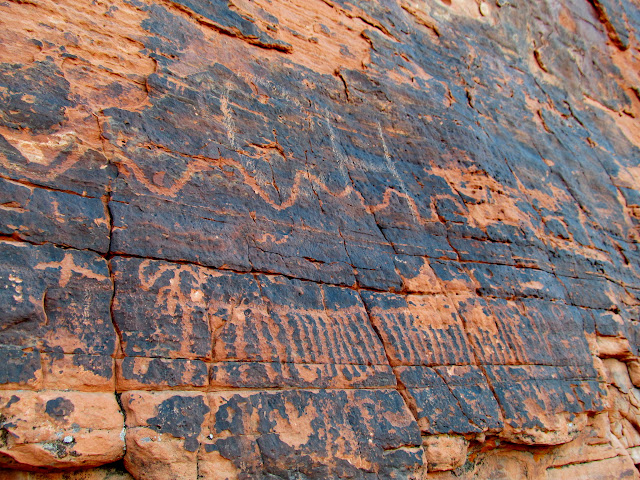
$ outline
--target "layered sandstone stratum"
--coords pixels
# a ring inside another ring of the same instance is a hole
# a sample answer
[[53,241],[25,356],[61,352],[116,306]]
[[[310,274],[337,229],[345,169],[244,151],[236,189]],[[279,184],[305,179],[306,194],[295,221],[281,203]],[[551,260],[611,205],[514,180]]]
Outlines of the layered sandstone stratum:
[[637,479],[640,459],[640,1],[636,0],[16,0],[3,0],[0,7],[0,476],[5,480],[465,479]]

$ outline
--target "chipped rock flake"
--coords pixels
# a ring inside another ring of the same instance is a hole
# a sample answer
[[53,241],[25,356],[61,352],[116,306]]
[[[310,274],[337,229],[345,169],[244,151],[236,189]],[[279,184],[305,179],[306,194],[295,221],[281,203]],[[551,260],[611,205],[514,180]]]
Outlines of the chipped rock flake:
[[634,479],[640,459],[640,249],[639,6],[631,0],[594,0],[589,2],[440,0],[395,2],[339,0],[96,0],[38,0],[1,2],[0,57],[0,435],[0,478],[12,480],[176,480],[265,478],[336,479]]

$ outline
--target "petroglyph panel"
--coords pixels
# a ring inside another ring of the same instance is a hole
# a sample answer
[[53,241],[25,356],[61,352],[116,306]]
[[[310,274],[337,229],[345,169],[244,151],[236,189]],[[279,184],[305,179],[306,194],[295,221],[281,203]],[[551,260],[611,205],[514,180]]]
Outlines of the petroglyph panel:
[[15,480],[176,480],[267,478],[335,479],[638,478],[640,435],[637,404],[640,385],[640,140],[639,9],[636,0],[552,1],[426,0],[418,3],[340,0],[123,0],[91,2],[40,0],[0,3],[0,300],[0,477]]

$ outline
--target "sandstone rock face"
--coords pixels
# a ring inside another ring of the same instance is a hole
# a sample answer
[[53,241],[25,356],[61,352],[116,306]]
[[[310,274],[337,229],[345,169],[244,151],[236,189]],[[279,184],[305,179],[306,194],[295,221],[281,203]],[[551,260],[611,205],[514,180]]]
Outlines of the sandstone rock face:
[[11,0],[0,3],[0,367],[0,478],[12,480],[467,479],[639,479],[640,448],[640,4],[637,0],[418,0],[94,0]]

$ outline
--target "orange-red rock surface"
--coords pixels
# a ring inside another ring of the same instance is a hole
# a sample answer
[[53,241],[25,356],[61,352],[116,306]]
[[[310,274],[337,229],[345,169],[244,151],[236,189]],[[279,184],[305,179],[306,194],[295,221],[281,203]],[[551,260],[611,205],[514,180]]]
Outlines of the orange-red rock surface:
[[0,2],[0,476],[9,480],[472,479],[637,479],[640,455],[640,4],[637,0],[113,0],[10,0]]

